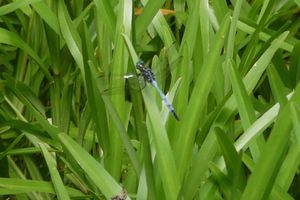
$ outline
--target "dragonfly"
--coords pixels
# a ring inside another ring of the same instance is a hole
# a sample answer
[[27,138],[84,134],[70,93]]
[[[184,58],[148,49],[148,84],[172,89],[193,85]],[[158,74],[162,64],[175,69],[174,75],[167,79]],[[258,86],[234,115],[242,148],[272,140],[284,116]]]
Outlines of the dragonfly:
[[139,70],[145,81],[152,85],[157,91],[165,104],[169,110],[173,115],[176,120],[178,121],[180,120],[179,117],[175,111],[174,107],[172,105],[168,100],[166,96],[159,87],[157,83],[154,75],[151,69],[146,67],[144,61],[141,60],[136,63],[136,68]]

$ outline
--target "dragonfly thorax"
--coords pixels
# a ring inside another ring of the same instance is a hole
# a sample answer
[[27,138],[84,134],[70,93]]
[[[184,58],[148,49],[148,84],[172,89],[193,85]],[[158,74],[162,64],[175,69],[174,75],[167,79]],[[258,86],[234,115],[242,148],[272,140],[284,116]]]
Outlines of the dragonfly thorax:
[[155,77],[153,73],[150,68],[148,68],[144,66],[144,62],[142,61],[138,61],[136,64],[136,68],[140,71],[143,77],[147,82],[152,83],[154,80],[155,82]]
[[179,118],[174,109],[171,103],[170,103],[165,95],[159,87],[156,81],[153,73],[150,68],[145,67],[145,65],[143,61],[138,61],[136,64],[136,68],[139,70],[146,82],[150,83],[158,92],[162,99],[165,103],[169,110],[173,115],[176,119],[177,120],[179,121]]

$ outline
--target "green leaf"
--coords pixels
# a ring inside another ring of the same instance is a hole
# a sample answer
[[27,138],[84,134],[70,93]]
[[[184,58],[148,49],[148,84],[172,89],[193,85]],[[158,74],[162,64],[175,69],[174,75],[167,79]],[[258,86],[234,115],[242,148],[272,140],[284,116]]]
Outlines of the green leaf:
[[66,42],[67,45],[77,65],[83,74],[84,74],[83,64],[83,60],[81,43],[81,39],[70,17],[68,13],[65,5],[63,1],[59,1],[58,6],[58,19],[60,27],[61,33]]
[[285,95],[285,89],[282,81],[279,76],[278,72],[275,70],[274,66],[271,65],[268,69],[268,75],[270,83],[271,88],[274,94],[275,100],[277,100],[281,106],[283,106],[287,103],[287,99]]
[[146,122],[150,130],[149,134],[149,138],[152,137],[154,138],[155,149],[156,151],[158,168],[160,176],[163,186],[166,198],[169,199],[176,199],[179,192],[179,183],[178,174],[175,163],[175,159],[173,155],[169,140],[164,126],[160,119],[160,115],[157,106],[153,97],[151,94],[149,86],[142,91],[142,92],[145,103],[148,112],[149,120]]
[[137,39],[140,39],[146,30],[148,26],[152,20],[155,15],[159,10],[165,2],[165,0],[159,0],[157,1],[147,1],[142,13],[139,17],[137,17],[135,25],[136,29],[136,35]]
[[54,30],[56,34],[60,34],[60,29],[57,16],[55,14],[46,3],[47,2],[42,1],[39,1],[32,3],[32,6],[35,10],[48,25]]
[[[3,195],[10,195],[22,193],[27,193],[35,191],[38,192],[45,192],[55,194],[54,189],[52,184],[48,182],[42,181],[30,180],[26,180],[11,178],[0,178],[0,187],[1,185],[0,194]],[[68,192],[70,196],[76,197],[84,197],[83,193],[70,187],[66,187]]]
[[95,160],[91,155],[82,148],[79,144],[74,141],[68,136],[64,134],[59,134],[58,136],[60,141],[63,146],[65,151],[68,151],[74,160],[78,163],[81,168],[86,174],[93,182],[95,185],[105,196],[108,199],[120,193],[122,189],[119,185],[109,174],[103,167],[100,163]]
[[51,155],[47,150],[46,145],[42,143],[39,144],[45,159],[51,176],[52,183],[53,185],[58,199],[66,199],[66,200],[70,199],[66,189],[57,169],[57,165],[54,158]]
[[[246,187],[241,199],[254,200],[265,199],[269,196],[271,191],[274,186],[276,176],[285,156],[285,152],[287,148],[290,137],[290,133],[292,126],[290,115],[290,104],[286,104],[282,109],[277,118],[276,122],[269,138],[264,149],[263,153],[261,157],[256,165],[252,175],[249,180]],[[295,94],[292,101],[299,101],[300,92],[299,91],[300,87],[297,87]]]
[[[188,105],[184,114],[182,118],[181,127],[177,135],[178,135],[175,147],[176,160],[178,164],[179,175],[181,180],[184,176],[184,173],[191,157],[193,139],[195,138],[197,127],[198,129],[198,123],[203,116],[199,115],[199,114],[206,104],[205,101],[207,98],[212,82],[214,76],[214,72],[216,69],[215,58],[219,56],[222,46],[223,46],[224,36],[227,32],[227,30],[229,23],[229,15],[224,20],[224,21],[221,27],[216,36],[216,41],[212,49],[209,54],[210,59],[205,60],[208,62],[203,66],[207,66],[201,72],[198,76]],[[203,101],[199,101],[199,99],[203,99]]]
[[228,191],[227,192],[227,198],[230,199],[240,199],[240,195],[244,188],[246,181],[244,171],[243,171],[241,159],[239,154],[237,153],[232,141],[229,138],[220,128],[216,127],[215,131],[220,148],[224,157],[225,162],[228,175],[227,179],[230,180],[230,188],[228,183],[222,186],[225,187],[226,185]]
[[37,2],[39,2],[42,0],[23,0],[21,1],[16,1],[5,5],[0,7],[0,16],[5,15],[14,11],[18,9],[20,9],[29,5],[29,4],[33,4]]
[[2,28],[0,28],[0,43],[11,45],[19,48],[28,53],[38,64],[42,71],[45,75],[48,80],[51,81],[53,80],[45,65],[42,60],[30,46],[19,37],[20,36],[12,32]]

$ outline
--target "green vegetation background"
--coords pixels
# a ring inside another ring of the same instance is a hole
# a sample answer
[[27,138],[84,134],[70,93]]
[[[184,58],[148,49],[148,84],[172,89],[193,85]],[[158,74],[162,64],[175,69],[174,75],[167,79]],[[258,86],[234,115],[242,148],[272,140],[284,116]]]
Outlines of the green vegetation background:
[[[203,199],[282,200],[299,199],[300,125],[300,89],[298,85],[300,76],[299,9],[300,1],[224,0],[144,0],[140,1],[124,0],[85,0],[56,1],[50,0],[20,0],[10,1],[0,0],[0,199],[112,199],[123,199],[122,193],[129,199]],[[177,122],[169,112],[154,89],[148,85],[142,90],[136,90],[137,78],[129,79],[129,87],[125,87],[125,79],[119,78],[129,73],[136,73],[135,64],[141,58],[157,73],[157,82],[174,106],[181,120]]]

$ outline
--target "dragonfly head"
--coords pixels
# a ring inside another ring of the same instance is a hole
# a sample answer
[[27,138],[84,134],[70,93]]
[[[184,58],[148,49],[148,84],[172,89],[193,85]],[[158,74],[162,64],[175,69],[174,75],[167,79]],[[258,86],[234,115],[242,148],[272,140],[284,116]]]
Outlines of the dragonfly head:
[[143,63],[145,62],[141,60],[136,63],[136,68],[141,69],[139,68],[143,68],[145,63]]

